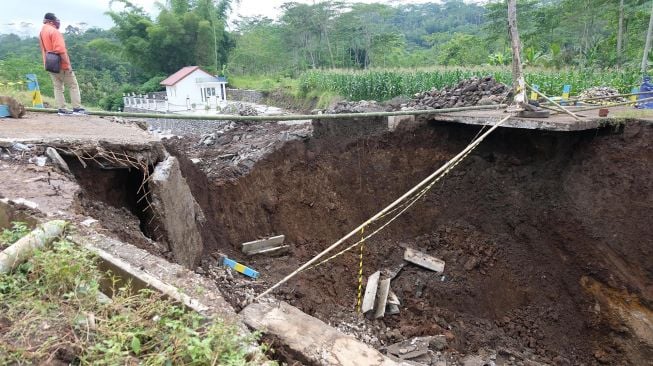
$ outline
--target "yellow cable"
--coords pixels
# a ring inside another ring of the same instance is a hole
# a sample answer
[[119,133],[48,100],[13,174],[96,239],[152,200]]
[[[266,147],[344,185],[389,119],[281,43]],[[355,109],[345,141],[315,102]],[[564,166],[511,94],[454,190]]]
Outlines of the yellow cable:
[[363,278],[363,261],[364,249],[364,245],[363,241],[365,240],[364,232],[364,228],[365,227],[361,228],[361,238],[360,257],[359,265],[358,288],[357,311],[357,312],[361,313],[362,286]]

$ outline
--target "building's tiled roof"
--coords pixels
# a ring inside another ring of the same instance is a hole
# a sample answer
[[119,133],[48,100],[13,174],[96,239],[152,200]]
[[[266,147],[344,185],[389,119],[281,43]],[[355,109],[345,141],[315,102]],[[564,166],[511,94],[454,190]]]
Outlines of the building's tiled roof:
[[203,72],[209,76],[213,76],[207,72],[203,70],[198,66],[188,66],[184,67],[161,82],[160,84],[166,86],[172,86],[176,84],[183,79],[198,69]]

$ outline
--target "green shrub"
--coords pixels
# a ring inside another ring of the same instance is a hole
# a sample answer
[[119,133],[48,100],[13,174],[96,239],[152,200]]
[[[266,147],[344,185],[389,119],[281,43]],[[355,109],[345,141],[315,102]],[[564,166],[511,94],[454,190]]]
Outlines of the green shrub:
[[7,247],[26,235],[31,231],[25,222],[13,222],[11,229],[3,229],[0,235],[0,249]]
[[149,290],[142,290],[135,293],[127,286],[117,288],[119,280],[110,276],[111,302],[98,302],[100,285],[108,277],[98,269],[97,257],[65,240],[57,240],[50,249],[37,250],[29,262],[20,265],[13,274],[0,274],[0,324],[3,328],[0,334],[0,365],[27,364],[46,364],[55,357],[71,364],[96,365],[250,365],[257,361],[248,361],[249,346],[256,340],[256,335],[243,336],[236,325],[225,323],[217,319],[208,320],[164,298],[159,293]]

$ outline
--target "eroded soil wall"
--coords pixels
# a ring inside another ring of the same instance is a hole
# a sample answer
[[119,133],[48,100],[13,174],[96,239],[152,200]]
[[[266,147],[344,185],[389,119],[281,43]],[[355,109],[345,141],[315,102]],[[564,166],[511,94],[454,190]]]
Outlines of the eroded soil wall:
[[[500,128],[419,203],[366,245],[364,275],[402,262],[403,247],[410,246],[442,258],[447,264],[444,278],[408,266],[392,284],[403,303],[401,315],[384,319],[378,338],[390,340],[390,329],[399,329],[402,338],[450,332],[450,346],[462,352],[473,352],[482,347],[505,347],[535,354],[557,364],[588,362],[644,364],[653,357],[651,339],[645,340],[626,327],[618,309],[597,298],[595,281],[609,297],[635,297],[646,315],[653,304],[653,272],[651,228],[653,224],[653,125],[630,121],[620,134],[609,130],[561,133]],[[210,224],[204,226],[204,241],[209,253],[220,251],[244,259],[237,249],[239,243],[272,234],[284,234],[293,246],[291,256],[275,259],[249,260],[249,264],[265,268],[262,281],[275,282],[411,188],[464,148],[480,132],[478,127],[433,122],[413,130],[357,139],[313,139],[303,142],[294,141],[257,163],[251,173],[239,179],[209,181],[187,160],[181,159],[183,171]],[[358,252],[340,257],[287,283],[277,294],[311,314],[336,321],[356,300]],[[178,155],[175,145],[167,148]],[[627,303],[618,298],[611,303]]]

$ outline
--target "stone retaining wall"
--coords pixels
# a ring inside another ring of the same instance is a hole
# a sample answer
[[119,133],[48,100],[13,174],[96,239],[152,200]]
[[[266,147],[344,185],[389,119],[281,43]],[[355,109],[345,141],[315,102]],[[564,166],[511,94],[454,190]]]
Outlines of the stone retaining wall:
[[227,100],[247,102],[259,104],[263,104],[265,97],[264,93],[260,91],[254,90],[231,89],[227,88]]

